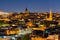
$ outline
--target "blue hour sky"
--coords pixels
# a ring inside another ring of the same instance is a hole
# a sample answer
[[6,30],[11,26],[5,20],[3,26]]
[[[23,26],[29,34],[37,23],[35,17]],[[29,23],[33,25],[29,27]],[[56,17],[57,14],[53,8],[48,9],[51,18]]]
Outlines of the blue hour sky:
[[53,12],[60,12],[60,0],[0,0],[0,10],[2,10],[8,12],[24,12],[25,8],[28,8],[30,12],[47,12],[45,11],[49,12],[50,8],[51,8]]

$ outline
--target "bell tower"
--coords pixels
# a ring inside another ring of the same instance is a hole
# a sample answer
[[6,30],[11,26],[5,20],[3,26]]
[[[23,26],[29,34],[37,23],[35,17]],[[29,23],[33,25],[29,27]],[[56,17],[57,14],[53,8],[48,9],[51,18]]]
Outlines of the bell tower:
[[27,8],[25,10],[25,16],[29,15],[29,12]]

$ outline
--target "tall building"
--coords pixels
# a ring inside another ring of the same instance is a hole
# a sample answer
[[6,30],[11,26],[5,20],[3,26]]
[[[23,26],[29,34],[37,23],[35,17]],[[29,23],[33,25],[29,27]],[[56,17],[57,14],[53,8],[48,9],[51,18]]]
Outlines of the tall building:
[[53,17],[52,10],[50,10],[49,19],[46,15],[46,20],[51,21],[52,21]]
[[25,10],[25,16],[28,16],[29,14],[29,12],[27,8]]

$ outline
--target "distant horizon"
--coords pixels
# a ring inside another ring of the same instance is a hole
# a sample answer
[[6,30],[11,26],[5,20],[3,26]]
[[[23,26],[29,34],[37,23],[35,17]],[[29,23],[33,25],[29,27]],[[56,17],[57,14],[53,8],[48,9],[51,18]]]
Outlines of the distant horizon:
[[[50,10],[49,12],[47,11],[41,11],[43,12],[39,11],[41,12],[36,12],[37,13],[42,13],[46,12],[50,13]],[[0,12],[10,13],[11,12],[1,10]],[[53,12],[52,10],[52,13],[60,13],[60,12]],[[33,12],[28,11],[28,12],[33,13],[35,13],[35,11],[34,12],[32,11]],[[15,12],[18,13],[22,13],[20,12]],[[26,11],[22,12],[23,13]],[[14,13],[13,11],[12,13]]]
[[60,12],[60,0],[3,0],[5,1],[1,0],[0,1],[0,10],[2,10],[6,12],[24,12],[25,8],[29,8],[27,9],[31,12],[49,12],[51,7],[53,13],[54,12]]

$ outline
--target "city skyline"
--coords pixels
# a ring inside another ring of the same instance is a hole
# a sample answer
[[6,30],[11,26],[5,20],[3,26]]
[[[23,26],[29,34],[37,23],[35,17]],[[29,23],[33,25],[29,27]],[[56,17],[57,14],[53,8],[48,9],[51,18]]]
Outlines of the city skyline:
[[0,10],[2,10],[8,12],[24,12],[26,7],[27,8],[29,8],[27,9],[31,12],[49,12],[50,11],[50,7],[51,8],[53,12],[60,12],[60,7],[59,3],[60,5],[60,0],[3,0],[5,1],[1,0],[0,1]]

